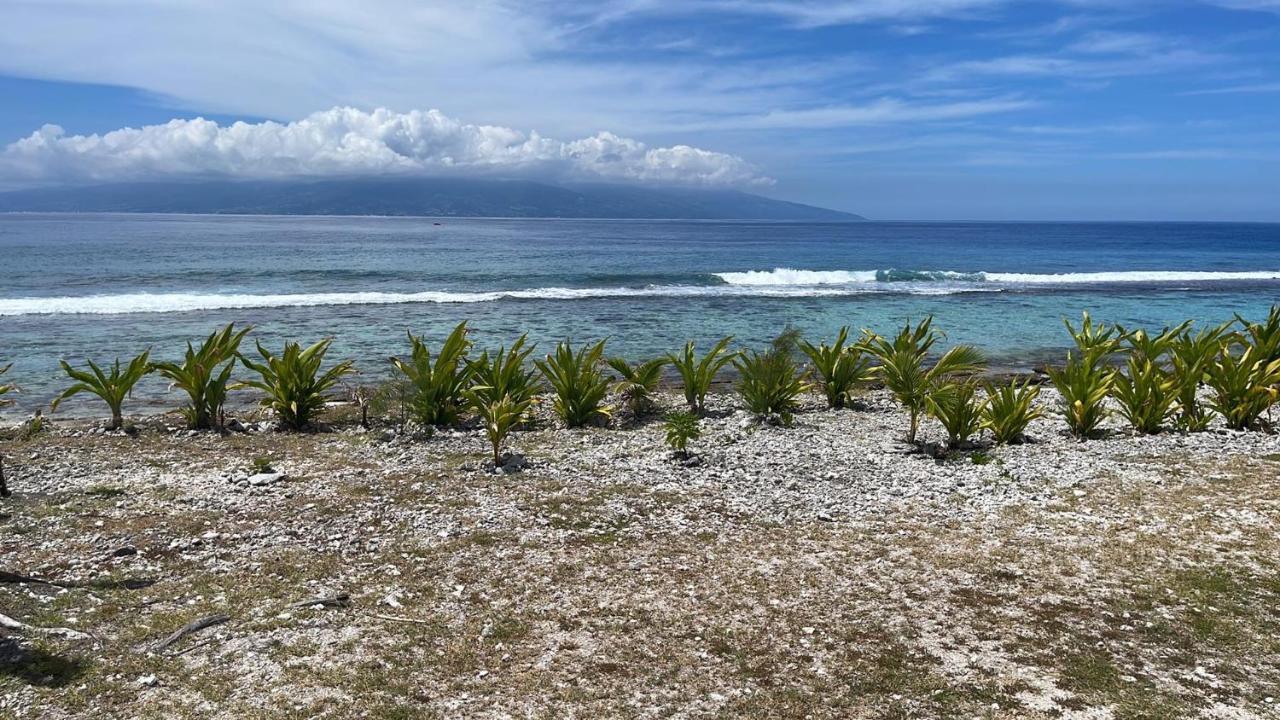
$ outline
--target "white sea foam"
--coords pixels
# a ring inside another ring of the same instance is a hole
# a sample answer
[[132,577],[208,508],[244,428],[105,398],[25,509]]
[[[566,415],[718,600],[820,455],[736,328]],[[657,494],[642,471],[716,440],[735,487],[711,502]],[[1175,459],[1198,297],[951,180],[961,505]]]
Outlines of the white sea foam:
[[818,286],[897,282],[918,283],[977,283],[1035,285],[1067,285],[1086,284],[1252,281],[1280,279],[1280,270],[1262,271],[1117,271],[1050,274],[986,272],[966,272],[947,270],[899,270],[895,269],[838,271],[821,271],[776,268],[772,270],[715,273],[717,277],[732,286],[772,287],[791,286]]
[[982,273],[988,282],[1032,284],[1071,284],[1214,282],[1270,280],[1280,279],[1280,270],[1272,271],[1120,271],[1052,274],[1002,273]]
[[[111,295],[12,298],[0,300],[0,316],[47,314],[114,314],[180,312],[229,309],[347,305],[378,305],[424,303],[478,303],[505,300],[565,300],[619,297],[769,297],[784,298],[843,296],[885,291],[873,288],[781,286],[755,287],[672,285],[641,288],[545,288],[484,292],[454,292],[432,291],[409,293],[368,292],[284,294],[222,294],[142,293]],[[919,287],[902,287],[891,291],[927,295],[951,294],[971,291],[963,288]]]
[[1144,283],[1219,282],[1280,280],[1280,271],[1227,272],[1205,271],[1127,271],[1059,274],[981,273],[918,270],[815,271],[778,268],[773,270],[717,273],[723,285],[652,285],[647,287],[539,288],[476,292],[427,291],[407,293],[381,292],[343,292],[276,294],[154,293],[78,296],[0,298],[0,316],[63,314],[102,314],[163,313],[252,308],[430,303],[443,304],[483,303],[504,300],[570,300],[590,298],[697,297],[762,297],[785,298],[824,297],[878,294],[946,295],[981,292],[1000,292],[1021,286],[1078,285],[1109,283]]

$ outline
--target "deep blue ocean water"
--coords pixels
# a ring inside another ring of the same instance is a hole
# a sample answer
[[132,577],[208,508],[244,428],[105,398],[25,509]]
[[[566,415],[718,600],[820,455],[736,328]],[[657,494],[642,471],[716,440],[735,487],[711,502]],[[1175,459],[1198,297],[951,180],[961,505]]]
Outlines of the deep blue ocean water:
[[[56,360],[131,355],[150,345],[156,357],[177,357],[187,342],[226,322],[252,323],[264,344],[335,336],[332,357],[353,357],[370,379],[387,376],[386,356],[406,351],[406,329],[439,341],[458,320],[469,319],[480,346],[496,346],[526,332],[546,351],[558,339],[609,338],[610,351],[635,358],[674,350],[689,338],[705,343],[730,333],[744,346],[762,345],[789,324],[817,339],[845,324],[887,332],[906,321],[932,314],[950,342],[976,343],[1000,363],[1017,367],[1057,354],[1068,342],[1061,320],[1089,309],[1098,319],[1155,328],[1187,318],[1208,323],[1261,314],[1280,299],[1280,224],[932,223],[809,224],[738,222],[92,215],[0,215],[0,364],[14,363],[8,378],[22,386],[20,413],[47,402],[64,383]],[[140,403],[173,402],[157,380],[140,389]]]

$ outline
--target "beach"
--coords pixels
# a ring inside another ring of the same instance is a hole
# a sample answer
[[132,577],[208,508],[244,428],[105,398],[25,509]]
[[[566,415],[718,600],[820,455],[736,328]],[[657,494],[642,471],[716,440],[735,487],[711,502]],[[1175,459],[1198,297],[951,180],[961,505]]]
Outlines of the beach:
[[[10,717],[539,717],[590,714],[608,717],[1270,717],[1275,711],[1280,650],[1276,637],[1279,440],[1274,434],[1225,430],[1136,436],[1113,417],[1096,438],[1080,443],[1055,415],[1033,421],[1025,444],[979,446],[936,458],[902,442],[907,418],[884,390],[868,390],[847,410],[826,410],[818,395],[807,395],[790,428],[760,423],[731,395],[713,394],[690,460],[672,459],[659,420],[569,431],[541,404],[532,427],[512,434],[508,449],[523,459],[494,470],[480,429],[441,430],[426,438],[382,424],[363,430],[349,407],[331,408],[326,432],[282,434],[245,416],[246,433],[191,433],[175,415],[141,419],[133,436],[81,421],[62,422],[32,439],[2,444],[11,489],[0,566],[51,581],[6,584],[6,612],[34,625],[72,628],[94,639],[9,647],[1,708]],[[221,616],[226,620],[160,649],[163,640],[192,620]],[[922,442],[939,442],[942,428],[926,419]],[[659,405],[676,408],[683,400],[664,392]],[[1038,401],[1051,409],[1057,396],[1047,388]]]

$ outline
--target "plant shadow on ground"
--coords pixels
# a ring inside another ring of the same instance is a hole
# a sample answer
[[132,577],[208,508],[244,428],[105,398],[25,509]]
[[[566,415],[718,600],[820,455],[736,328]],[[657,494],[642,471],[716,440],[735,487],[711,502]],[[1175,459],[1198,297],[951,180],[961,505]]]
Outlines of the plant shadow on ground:
[[62,688],[77,680],[89,669],[90,663],[80,657],[53,653],[34,643],[24,643],[15,638],[7,637],[0,637],[0,676],[10,676],[26,684],[49,688]]

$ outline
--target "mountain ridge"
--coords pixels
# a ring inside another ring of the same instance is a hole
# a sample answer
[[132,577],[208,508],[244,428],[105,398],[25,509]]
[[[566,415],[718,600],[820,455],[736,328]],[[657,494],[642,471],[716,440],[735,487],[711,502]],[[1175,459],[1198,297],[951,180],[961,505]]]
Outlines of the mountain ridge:
[[487,180],[444,178],[383,178],[294,181],[268,180],[211,180],[180,182],[136,182],[38,188],[0,192],[0,212],[87,212],[296,215],[554,218],[770,220],[853,222],[866,220],[859,215],[731,190],[638,186],[596,183],[555,184],[525,180]]

